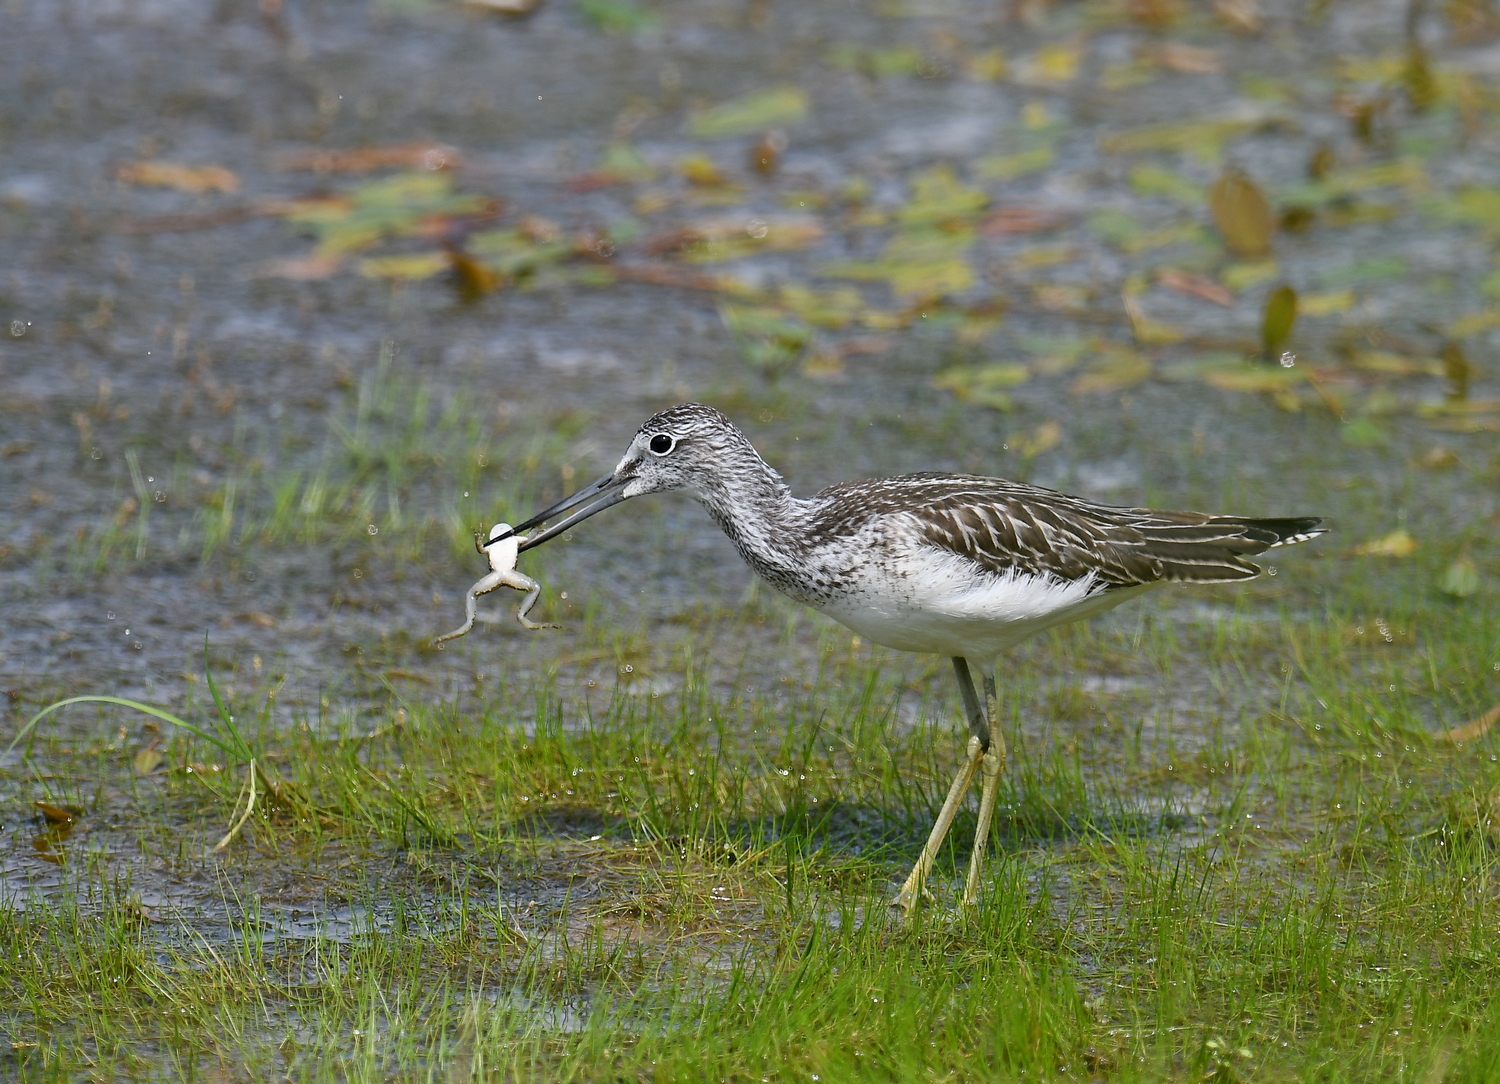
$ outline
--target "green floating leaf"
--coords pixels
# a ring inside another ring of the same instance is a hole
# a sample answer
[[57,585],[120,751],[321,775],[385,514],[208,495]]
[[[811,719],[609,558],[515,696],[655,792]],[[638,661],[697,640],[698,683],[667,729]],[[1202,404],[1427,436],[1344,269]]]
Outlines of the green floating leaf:
[[1461,555],[1444,570],[1439,582],[1439,587],[1442,592],[1457,599],[1467,598],[1477,592],[1481,583],[1479,573],[1473,561],[1466,555]]
[[1291,286],[1283,285],[1269,295],[1264,309],[1261,332],[1263,350],[1268,357],[1276,357],[1289,339],[1297,316],[1297,294]]
[[934,387],[952,392],[961,400],[1003,411],[1012,410],[1014,403],[1006,390],[1028,381],[1031,374],[1026,365],[1002,364],[954,367],[939,373],[933,380]]
[[1157,167],[1144,165],[1133,168],[1130,173],[1130,184],[1137,194],[1163,196],[1188,206],[1196,207],[1201,206],[1206,197],[1204,188],[1182,176]]
[[973,174],[977,179],[1007,181],[1045,170],[1053,164],[1055,156],[1052,146],[1047,145],[1012,154],[988,156],[981,158],[974,163]]
[[984,192],[966,187],[959,182],[952,169],[946,165],[940,165],[915,177],[912,182],[912,199],[897,212],[897,220],[905,227],[933,226],[975,219],[988,203],[988,196]]
[[1385,256],[1362,261],[1340,268],[1330,269],[1319,274],[1318,278],[1321,283],[1334,287],[1352,285],[1402,277],[1408,271],[1408,265],[1402,258],[1395,256]]
[[135,774],[143,777],[152,774],[165,758],[161,750],[154,747],[147,747],[138,751],[133,758],[133,769]]
[[579,0],[579,7],[587,20],[596,28],[610,34],[624,34],[637,32],[655,26],[658,20],[655,15],[629,0]]
[[795,123],[806,115],[809,105],[808,97],[802,89],[794,86],[784,86],[753,93],[697,114],[690,124],[691,135],[701,138],[717,138],[745,134],[774,126]]

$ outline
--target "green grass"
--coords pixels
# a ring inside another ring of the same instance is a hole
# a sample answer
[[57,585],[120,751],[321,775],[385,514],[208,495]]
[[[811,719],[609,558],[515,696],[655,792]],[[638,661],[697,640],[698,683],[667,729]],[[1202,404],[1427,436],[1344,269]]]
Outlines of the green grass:
[[[7,808],[25,795],[78,806],[95,832],[60,844],[63,886],[0,912],[0,1065],[22,1080],[82,1078],[635,1080],[1493,1080],[1500,1069],[1500,826],[1500,741],[1457,746],[1431,738],[1430,714],[1462,720],[1499,689],[1500,636],[1492,602],[1421,604],[1384,620],[1426,629],[1420,640],[1365,643],[1352,616],[1280,614],[1244,594],[1233,616],[1212,626],[1166,619],[1165,603],[1099,629],[1070,628],[1027,650],[1003,679],[1013,752],[982,901],[960,912],[953,891],[968,849],[973,807],[961,818],[939,866],[938,899],[906,927],[885,907],[915,854],[961,748],[953,724],[904,724],[898,702],[955,715],[945,668],[852,646],[846,634],[825,626],[817,655],[773,692],[725,694],[701,661],[772,627],[805,641],[791,606],[760,598],[744,616],[706,618],[676,641],[631,657],[682,686],[661,697],[600,689],[588,708],[551,678],[490,688],[465,707],[393,696],[373,717],[301,715],[246,693],[226,708],[280,786],[220,861],[205,854],[243,800],[244,774],[192,733],[165,735],[166,769],[136,779],[116,708],[30,737],[23,771],[2,777]],[[366,915],[347,929],[272,937],[287,912],[276,887],[318,885],[308,912]],[[200,881],[187,911],[142,904],[134,876]],[[1209,660],[1191,697],[1172,686],[1196,652]],[[1110,693],[1081,683],[1099,672],[1135,680]],[[106,857],[103,839],[146,865]],[[205,701],[184,713],[201,721],[215,714]]]
[[[541,606],[570,628],[525,639],[483,626],[453,648],[485,660],[438,668],[409,632],[365,640],[323,679],[341,695],[281,696],[279,661],[209,655],[227,702],[221,714],[200,677],[172,710],[205,733],[166,728],[119,705],[76,704],[44,720],[0,767],[0,873],[20,894],[0,909],[0,1075],[25,1080],[823,1080],[1489,1081],[1500,1069],[1500,731],[1459,747],[1434,736],[1500,701],[1500,600],[1486,493],[1500,470],[1476,451],[1445,475],[1411,466],[1419,451],[1353,452],[1309,428],[1259,475],[1236,471],[1232,451],[1186,458],[1170,436],[1125,436],[1168,464],[1172,490],[1148,501],[1330,513],[1339,534],[1275,560],[1285,574],[1243,586],[1162,591],[1093,624],[1049,633],[1001,664],[1002,717],[1011,749],[981,902],[965,912],[955,902],[976,818],[970,801],[939,861],[935,901],[905,926],[886,907],[923,841],[962,751],[956,696],[947,663],[877,651],[768,592],[677,608],[669,621],[591,600],[567,605],[550,586]],[[584,416],[559,415],[516,429],[462,396],[439,402],[383,353],[318,433],[233,429],[198,499],[184,454],[144,434],[126,463],[134,502],[80,538],[60,566],[35,553],[37,574],[248,565],[290,551],[334,552],[336,569],[446,576],[475,562],[468,531],[560,493],[588,471]],[[782,445],[789,473],[823,469],[855,440],[919,452],[965,446],[972,415],[849,415],[823,437]],[[813,432],[792,395],[716,399],[744,417]],[[645,512],[612,521],[620,552],[658,552],[673,542]],[[1405,560],[1355,559],[1351,549],[1406,522],[1422,547]],[[1459,600],[1439,589],[1444,569],[1462,552],[1483,572],[1480,590]],[[1079,426],[1071,461],[1106,461],[1119,450],[1108,426]],[[261,787],[254,812],[223,853],[212,849],[245,810],[250,757]],[[81,810],[70,829],[34,820],[34,800]],[[422,682],[450,669],[475,683],[440,696]],[[566,551],[542,550],[532,572],[568,566]],[[136,755],[152,746],[165,758],[138,776]],[[7,743],[26,718],[17,704],[0,734]],[[961,463],[1004,473],[1017,461]],[[1321,473],[1286,467],[1318,455]]]

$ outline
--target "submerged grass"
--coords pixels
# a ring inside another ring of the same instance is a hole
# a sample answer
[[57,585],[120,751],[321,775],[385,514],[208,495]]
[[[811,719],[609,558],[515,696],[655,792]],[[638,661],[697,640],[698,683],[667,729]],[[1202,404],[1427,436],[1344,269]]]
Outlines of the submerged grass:
[[[21,1080],[106,1076],[236,1079],[789,1080],[1495,1080],[1500,1061],[1500,743],[1491,735],[1461,747],[1433,737],[1435,719],[1460,720],[1497,692],[1500,634],[1492,603],[1390,614],[1388,628],[1422,627],[1421,638],[1363,639],[1356,618],[1272,613],[1246,599],[1204,624],[1146,609],[1137,621],[1059,632],[1017,660],[1006,703],[1015,752],[997,824],[1000,846],[979,905],[961,913],[948,886],[908,927],[886,909],[893,886],[917,851],[959,752],[944,669],[863,649],[826,630],[819,654],[773,692],[727,691],[702,662],[716,643],[721,657],[743,631],[732,621],[699,627],[650,663],[682,684],[664,695],[627,681],[583,700],[560,677],[488,689],[472,706],[391,698],[374,720],[230,703],[223,712],[261,718],[243,739],[282,781],[222,860],[208,852],[244,791],[221,749],[187,731],[167,737],[167,771],[136,779],[127,749],[77,731],[28,734],[24,762],[0,777],[10,807],[24,794],[75,807],[100,829],[55,842],[56,884],[0,907],[0,1065]],[[955,878],[967,854],[972,811],[961,820],[939,868]],[[199,882],[173,902],[159,885]]]

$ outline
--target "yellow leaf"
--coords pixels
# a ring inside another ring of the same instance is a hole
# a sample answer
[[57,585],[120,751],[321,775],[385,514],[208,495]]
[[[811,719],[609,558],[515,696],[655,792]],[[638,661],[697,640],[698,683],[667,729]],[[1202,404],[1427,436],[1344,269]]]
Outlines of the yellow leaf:
[[1258,257],[1269,253],[1273,219],[1269,204],[1258,186],[1248,176],[1237,170],[1227,170],[1211,187],[1208,194],[1209,207],[1213,218],[1230,250],[1240,256]]
[[133,770],[137,776],[148,776],[157,769],[164,759],[164,755],[160,750],[153,747],[147,747],[138,751],[133,758]]
[[1264,261],[1231,265],[1225,269],[1221,276],[1223,283],[1233,291],[1239,292],[1278,276],[1279,266],[1275,260]]
[[1354,551],[1356,555],[1397,558],[1406,558],[1415,553],[1418,548],[1418,542],[1403,528],[1399,528],[1391,533],[1358,546]]
[[1103,348],[1102,358],[1092,365],[1072,383],[1071,390],[1076,394],[1119,391],[1135,386],[1151,376],[1152,366],[1149,360],[1129,348],[1116,345],[1108,345]]
[[1020,64],[1017,73],[1017,81],[1029,85],[1058,85],[1070,82],[1077,77],[1080,51],[1076,45],[1060,43],[1044,46]]
[[414,281],[425,279],[437,274],[448,268],[451,262],[443,252],[430,252],[418,254],[364,259],[358,266],[358,273],[365,278],[384,278]]
[[971,78],[987,81],[999,81],[1005,78],[1009,70],[1004,53],[1001,49],[995,48],[977,54],[969,59],[965,66],[967,72]]
[[1315,317],[1337,314],[1348,311],[1354,303],[1355,297],[1353,290],[1345,290],[1331,293],[1320,294],[1299,298],[1298,307],[1300,313]]
[[974,176],[981,180],[997,180],[1006,181],[1050,168],[1055,158],[1052,146],[1043,146],[1031,150],[1008,155],[994,155],[981,158],[974,163]]

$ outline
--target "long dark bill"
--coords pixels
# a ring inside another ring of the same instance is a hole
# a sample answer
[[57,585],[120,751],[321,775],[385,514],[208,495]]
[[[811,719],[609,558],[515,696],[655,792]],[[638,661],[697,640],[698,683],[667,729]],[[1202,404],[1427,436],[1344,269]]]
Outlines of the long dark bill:
[[553,538],[593,515],[626,499],[622,491],[624,482],[611,473],[600,478],[506,532],[487,540],[487,545],[538,526],[559,515],[581,505],[585,506],[557,524],[523,539],[518,547],[521,552]]

